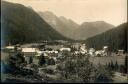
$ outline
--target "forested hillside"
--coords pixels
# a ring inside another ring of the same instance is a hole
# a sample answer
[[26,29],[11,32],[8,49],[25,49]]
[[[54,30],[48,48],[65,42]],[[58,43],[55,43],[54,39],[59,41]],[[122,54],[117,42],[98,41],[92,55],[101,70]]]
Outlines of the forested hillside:
[[34,10],[24,6],[20,4],[11,3],[3,1],[2,2],[2,10],[1,8],[2,16],[2,23],[1,21],[2,29],[2,39],[4,39],[5,43],[8,44],[9,42],[13,44],[20,43],[37,42],[43,40],[71,40],[69,39],[68,39],[63,36],[55,30],[40,17]]
[[85,42],[86,43],[88,47],[92,47],[98,49],[103,49],[101,48],[105,45],[109,46],[110,50],[115,51],[119,49],[124,49],[126,51],[127,46],[128,48],[127,44],[128,40],[127,42],[128,38],[128,33],[127,35],[128,31],[128,24],[127,23],[123,23],[125,24],[122,24],[115,28],[109,30],[103,33],[87,39]]

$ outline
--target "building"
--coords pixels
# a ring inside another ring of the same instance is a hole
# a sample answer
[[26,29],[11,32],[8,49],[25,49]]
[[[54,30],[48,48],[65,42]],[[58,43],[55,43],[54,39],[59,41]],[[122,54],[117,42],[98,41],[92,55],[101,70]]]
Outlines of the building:
[[80,50],[81,54],[87,54],[88,50],[87,52],[87,48],[85,44],[83,44],[80,46]]
[[103,55],[103,50],[97,50],[95,53],[96,56],[103,56],[102,53]]
[[60,51],[66,51],[70,52],[71,50],[71,48],[60,48]]
[[[33,57],[35,57],[37,53],[37,49],[35,48],[22,48],[22,52],[24,55],[25,59],[28,64],[33,63]],[[30,63],[30,61],[31,61],[31,62]]]
[[5,49],[14,50],[14,46],[6,46]]
[[97,50],[95,53],[96,56],[111,56],[111,52],[108,50],[108,46],[103,46],[103,49],[101,50]]
[[104,51],[108,51],[108,46],[104,46],[103,49]]
[[14,53],[15,46],[7,46],[3,49],[9,53]]
[[42,51],[38,50],[36,50],[36,55],[34,56],[39,57],[44,53]]
[[5,51],[11,54],[13,54],[18,51],[21,51],[21,47],[17,45],[12,45],[14,46],[6,46],[4,49]]
[[103,56],[111,56],[111,53],[108,46],[104,46],[103,49]]
[[96,56],[110,56],[110,51],[108,50],[108,46],[103,46],[103,49],[101,50],[97,50],[95,53]]
[[79,50],[79,49],[81,45],[81,43],[73,43],[72,46],[74,48],[77,50]]
[[89,55],[93,57],[95,56],[95,49],[94,48],[90,48],[89,51]]
[[124,50],[118,50],[117,56],[118,55],[119,56],[123,56],[124,54]]
[[76,55],[80,54],[80,51],[76,51],[75,50],[74,55]]
[[22,48],[22,53],[23,51],[24,56],[35,56],[36,55],[37,49],[35,48]]

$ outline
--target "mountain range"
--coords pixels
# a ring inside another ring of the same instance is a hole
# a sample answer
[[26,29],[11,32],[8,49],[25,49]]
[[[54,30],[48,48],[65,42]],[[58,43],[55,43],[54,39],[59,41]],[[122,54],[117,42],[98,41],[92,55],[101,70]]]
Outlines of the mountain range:
[[23,5],[15,3],[13,3],[2,1],[2,6],[1,10],[2,14],[1,22],[2,38],[5,42],[7,45],[10,41],[11,44],[23,43],[30,42],[36,42],[44,40],[72,40],[65,37],[55,30],[44,20],[31,8],[30,7],[26,7]]
[[49,11],[44,11],[46,12],[38,12],[39,15],[49,24],[57,31],[61,33],[63,35],[69,38],[77,40],[84,40],[88,38],[96,35],[108,30],[112,28],[114,28],[114,26],[106,22],[102,21],[89,22],[85,22],[81,24],[77,24],[77,23],[70,19],[68,19],[63,16],[57,17],[56,15]]
[[106,22],[102,21],[89,22],[85,22],[81,24],[77,24],[77,23],[70,19],[68,19],[63,16],[58,17],[53,13],[49,11],[41,12],[36,12],[31,8],[33,7],[27,7],[23,5],[19,4],[2,1],[2,5],[1,12],[2,12],[1,23],[2,37],[7,45],[10,41],[12,44],[21,43],[32,42],[36,42],[46,40],[67,40],[74,41],[71,39],[78,40],[86,40],[86,39],[102,33],[108,30],[110,30],[114,28],[114,26]]
[[56,15],[51,12],[47,11],[43,12],[39,12],[38,14],[49,24],[57,31],[59,32],[66,37],[68,37],[72,39],[75,39],[71,37],[73,36],[73,34],[76,29],[77,27],[78,29],[79,25],[71,20],[69,19],[64,18],[66,17],[60,16],[62,17],[57,17]]
[[103,21],[97,21],[93,22],[86,22],[82,23],[76,31],[77,32],[73,35],[76,35],[76,38],[79,40],[85,40],[90,37],[94,36],[101,33],[111,29],[115,27],[114,26],[110,24]]

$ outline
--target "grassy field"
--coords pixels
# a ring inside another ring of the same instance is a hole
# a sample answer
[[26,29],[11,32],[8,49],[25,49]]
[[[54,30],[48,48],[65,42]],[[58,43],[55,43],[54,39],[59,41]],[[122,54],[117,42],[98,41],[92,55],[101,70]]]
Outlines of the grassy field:
[[1,60],[6,61],[6,60],[9,56],[9,54],[5,52],[1,51]]
[[125,56],[126,55],[122,56],[118,56],[114,55],[116,56],[106,57],[90,57],[90,61],[97,65],[97,64],[101,63],[100,64],[106,65],[104,64],[108,63],[112,61],[114,63],[116,63],[116,60],[119,65],[120,65],[124,64]]

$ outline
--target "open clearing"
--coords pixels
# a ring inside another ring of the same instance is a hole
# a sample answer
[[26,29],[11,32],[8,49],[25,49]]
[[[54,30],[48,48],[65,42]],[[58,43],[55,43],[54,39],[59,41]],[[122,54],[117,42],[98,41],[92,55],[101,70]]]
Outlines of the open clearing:
[[110,57],[90,57],[90,61],[97,65],[98,64],[100,63],[101,64],[105,65],[107,62],[107,64],[112,61],[114,63],[116,63],[116,60],[119,65],[123,65],[124,64],[125,56],[112,56]]

